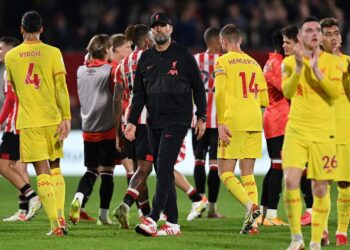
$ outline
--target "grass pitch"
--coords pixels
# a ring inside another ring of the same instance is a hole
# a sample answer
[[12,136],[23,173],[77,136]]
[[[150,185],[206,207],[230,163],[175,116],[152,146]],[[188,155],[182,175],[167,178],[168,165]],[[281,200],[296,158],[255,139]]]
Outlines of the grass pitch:
[[[188,223],[186,219],[191,207],[190,201],[182,191],[178,190],[179,223],[183,234],[179,237],[165,237],[151,238],[142,236],[135,233],[133,227],[138,223],[136,207],[131,208],[131,225],[132,229],[126,230],[119,229],[117,225],[111,226],[98,226],[94,223],[81,221],[77,226],[70,225],[68,236],[61,238],[49,237],[45,235],[49,228],[49,224],[43,209],[38,214],[32,221],[24,222],[3,222],[2,218],[12,214],[17,210],[17,190],[5,180],[0,177],[0,204],[0,249],[20,249],[25,250],[34,249],[38,250],[67,249],[77,250],[100,249],[128,250],[147,249],[174,249],[178,250],[197,249],[203,250],[208,249],[286,249],[290,240],[289,227],[259,227],[260,235],[240,235],[239,232],[243,222],[244,210],[230,194],[222,184],[217,208],[226,217],[222,219],[214,219],[200,218]],[[335,247],[336,216],[336,200],[337,192],[334,183],[332,189],[332,210],[330,215],[329,226],[331,241],[331,246],[324,249],[349,249],[349,247]],[[113,199],[111,205],[110,212],[120,203],[127,186],[126,177],[115,177],[115,187]],[[77,187],[80,177],[66,177],[66,215],[69,211],[69,206]],[[101,182],[97,181],[92,195],[86,207],[87,211],[96,218],[98,214],[99,202],[98,190]],[[304,227],[303,232],[306,245],[310,242],[310,227]],[[152,198],[155,185],[155,177],[151,176],[148,181],[149,188]],[[286,219],[282,202],[280,200],[279,211],[279,216]],[[263,177],[257,177],[258,188],[260,192]],[[192,177],[188,178],[193,183]],[[35,184],[33,178],[31,183]]]

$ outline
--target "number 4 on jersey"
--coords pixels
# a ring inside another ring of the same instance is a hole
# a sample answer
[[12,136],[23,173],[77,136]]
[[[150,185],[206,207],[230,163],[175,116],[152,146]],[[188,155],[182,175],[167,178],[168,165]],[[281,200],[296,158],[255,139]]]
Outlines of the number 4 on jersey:
[[27,84],[34,84],[36,90],[37,88],[38,90],[41,81],[38,75],[39,74],[33,74],[34,64],[35,63],[30,63],[29,66],[26,77],[25,82]]

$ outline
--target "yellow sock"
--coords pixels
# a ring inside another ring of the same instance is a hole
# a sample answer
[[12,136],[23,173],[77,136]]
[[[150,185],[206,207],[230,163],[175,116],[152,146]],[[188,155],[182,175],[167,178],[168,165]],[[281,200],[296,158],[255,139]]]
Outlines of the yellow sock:
[[42,174],[38,176],[37,177],[37,184],[38,194],[42,203],[44,209],[49,219],[52,230],[53,229],[57,228],[59,226],[57,213],[56,204],[55,194],[54,190],[52,186],[51,176],[46,174]]
[[62,176],[60,168],[55,168],[51,169],[51,175],[53,188],[55,192],[56,200],[56,205],[58,216],[59,217],[65,218],[64,213],[65,193],[65,182],[63,176]]
[[346,236],[347,232],[350,218],[350,187],[344,188],[338,188],[337,211],[338,217],[338,222],[337,233],[345,234]]
[[300,220],[302,211],[302,205],[301,200],[300,189],[289,190],[285,188],[284,191],[284,202],[286,213],[290,227],[292,235],[300,234],[301,236],[301,224]]
[[322,235],[323,237],[323,232],[327,222],[326,220],[327,220],[331,205],[329,189],[328,188],[327,193],[324,197],[320,198],[321,197],[314,196],[314,198],[312,210],[312,214],[311,235],[311,242],[317,243],[321,243]]
[[246,191],[250,199],[254,204],[258,204],[258,192],[255,180],[254,175],[248,175],[246,176],[241,176],[241,179],[242,185]]
[[236,178],[232,172],[225,172],[221,174],[220,178],[223,183],[234,197],[243,205],[248,209],[248,207],[252,202],[249,197],[246,191],[243,187],[241,183],[238,178]]
[[[324,231],[327,231],[328,233],[328,224],[330,212],[330,209],[329,209],[325,219],[325,224]],[[331,187],[329,183],[327,186],[327,193],[331,194],[330,193],[330,191]]]

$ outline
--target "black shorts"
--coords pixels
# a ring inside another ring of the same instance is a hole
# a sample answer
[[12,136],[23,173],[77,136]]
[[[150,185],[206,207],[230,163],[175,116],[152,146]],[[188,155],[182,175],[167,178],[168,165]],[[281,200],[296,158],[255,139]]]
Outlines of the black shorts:
[[19,135],[11,132],[4,132],[2,137],[2,141],[0,147],[0,158],[3,159],[7,160],[16,161],[20,159],[20,154],[19,139]]
[[268,152],[270,159],[281,159],[281,153],[284,139],[284,135],[276,137],[266,139],[267,147]]
[[196,130],[192,129],[192,142],[195,159],[200,159],[204,160],[206,159],[206,155],[209,151],[209,160],[217,160],[218,137],[218,129],[216,128],[207,128],[202,138],[199,140],[196,139],[195,131]]
[[147,125],[143,124],[139,124],[137,125],[136,134],[135,146],[136,156],[137,160],[142,160],[146,161],[153,162],[153,155],[152,155],[150,146],[148,134],[148,130]]
[[124,145],[122,152],[120,154],[121,159],[125,159],[126,158],[134,160],[136,160],[135,145],[135,141],[130,141],[125,138],[123,134],[123,139],[122,137],[123,143],[123,147]]
[[116,157],[116,155],[115,140],[113,139],[111,140],[105,140],[98,142],[90,142],[84,141],[84,163],[86,167],[92,168],[96,168],[99,166],[103,166],[107,167],[110,166],[114,166]]

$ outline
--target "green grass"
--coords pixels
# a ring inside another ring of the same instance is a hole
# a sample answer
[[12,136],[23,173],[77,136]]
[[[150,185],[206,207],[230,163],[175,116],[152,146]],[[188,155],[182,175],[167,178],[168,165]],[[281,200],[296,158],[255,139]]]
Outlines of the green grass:
[[[119,229],[118,226],[99,226],[90,222],[80,222],[77,226],[70,225],[69,235],[62,238],[49,237],[45,235],[50,227],[43,210],[31,222],[6,222],[0,221],[0,249],[49,249],[72,249],[76,250],[99,249],[163,249],[175,249],[179,250],[196,249],[286,249],[290,239],[289,227],[259,227],[261,234],[252,236],[239,234],[245,211],[221,184],[221,190],[218,202],[218,209],[226,218],[217,220],[202,218],[189,222],[185,221],[191,205],[189,200],[183,192],[178,190],[179,222],[183,235],[179,237],[167,237],[149,238],[136,234],[133,229],[134,225],[138,223],[137,214],[134,206],[131,210],[131,223],[132,229],[128,230]],[[1,178],[0,183],[1,190],[0,197],[0,214],[2,218],[13,213],[17,208],[17,193],[15,188]],[[330,217],[329,226],[331,237],[331,246],[325,249],[346,249],[346,247],[335,247],[336,213],[336,188],[332,186],[332,209]],[[115,187],[113,199],[111,205],[111,210],[119,204],[126,189],[126,177],[115,177]],[[69,210],[69,205],[75,192],[79,179],[78,177],[66,177],[66,215]],[[101,183],[97,182],[92,196],[86,207],[87,211],[96,218],[98,213],[99,201],[98,188]],[[304,227],[303,231],[306,244],[310,241],[310,227]],[[154,190],[155,178],[151,176],[148,180],[149,190]],[[279,215],[285,219],[282,202],[280,202]],[[259,188],[261,187],[262,177],[257,178]],[[192,177],[188,177],[192,183]]]

